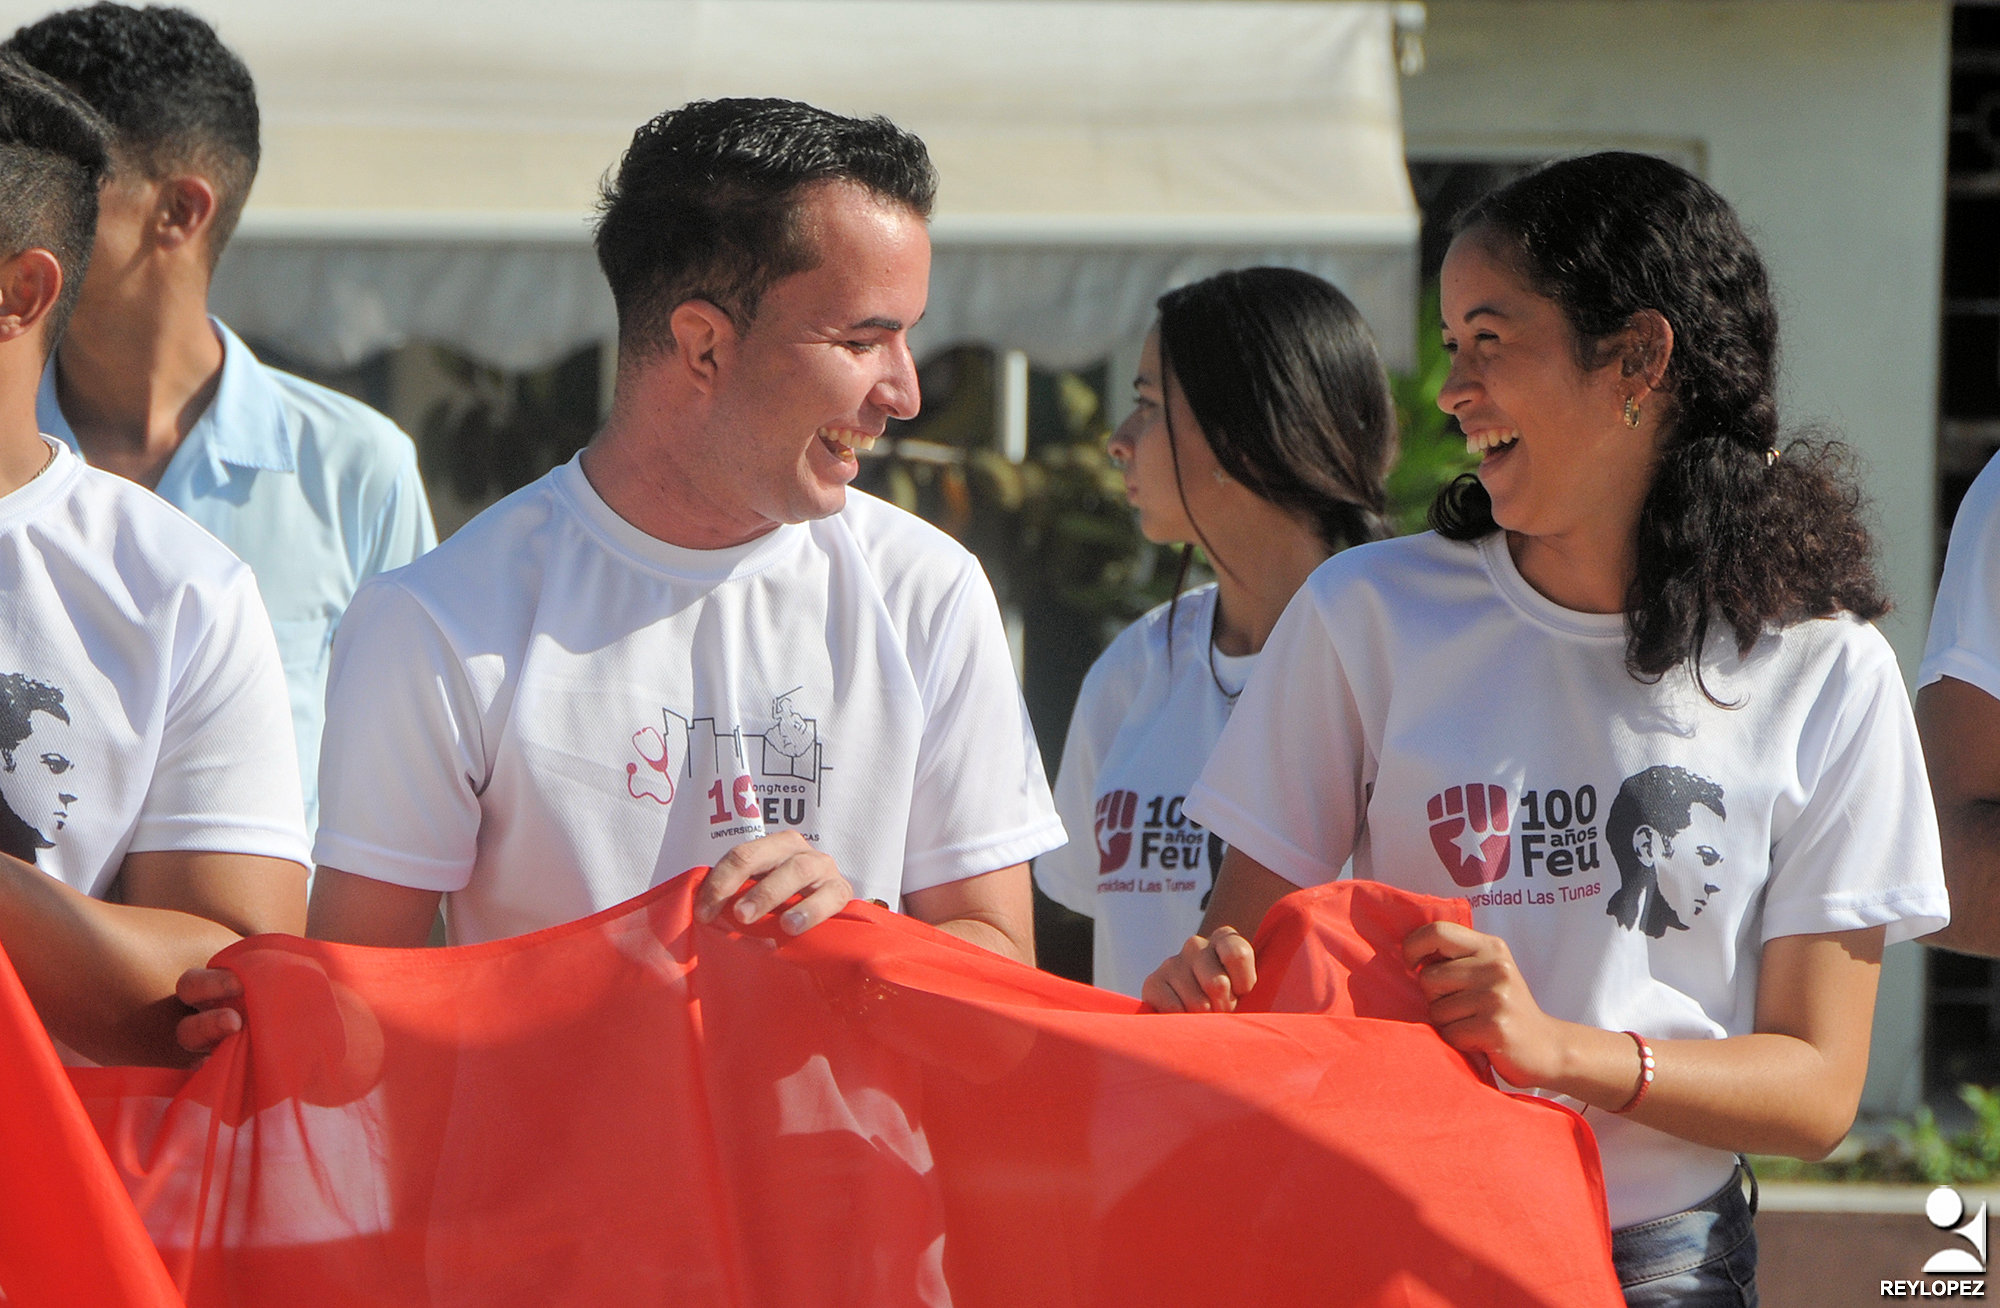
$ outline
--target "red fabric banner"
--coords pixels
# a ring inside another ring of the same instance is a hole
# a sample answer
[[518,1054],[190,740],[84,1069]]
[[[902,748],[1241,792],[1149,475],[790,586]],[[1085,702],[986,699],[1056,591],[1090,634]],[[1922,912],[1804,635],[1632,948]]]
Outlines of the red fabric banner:
[[12,1308],[168,1308],[181,1302],[76,1096],[39,1019],[4,951],[0,951],[0,1303]]
[[[1349,882],[1294,895],[1274,910],[1257,938],[1265,976],[1244,1015],[1140,1015],[1137,1003],[1011,964],[912,921],[860,903],[795,941],[691,921],[692,873],[604,914],[518,939],[450,950],[374,950],[260,936],[218,956],[245,981],[247,1026],[194,1075],[88,1068],[71,1075],[188,1305],[214,1305],[928,1305],[1314,1303],[1366,1305],[1619,1305],[1591,1133],[1564,1107],[1501,1093],[1428,1027],[1399,942],[1425,919],[1467,919],[1465,905]],[[0,1194],[9,1219],[23,1195]]]

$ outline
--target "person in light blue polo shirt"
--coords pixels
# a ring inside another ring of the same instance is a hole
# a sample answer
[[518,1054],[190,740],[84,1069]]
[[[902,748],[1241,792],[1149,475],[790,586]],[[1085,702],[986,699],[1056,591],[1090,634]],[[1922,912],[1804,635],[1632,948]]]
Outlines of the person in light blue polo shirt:
[[[309,829],[316,824],[316,778],[329,651],[335,626],[361,580],[411,561],[437,542],[410,439],[387,418],[347,396],[265,365],[218,320],[209,320],[224,355],[213,398],[173,452],[152,489],[223,541],[252,568],[271,617],[289,687]],[[36,407],[41,429],[97,462],[64,415],[56,362],[44,371]]]
[[44,371],[36,410],[41,429],[80,452],[88,462],[151,488],[218,537],[251,567],[271,617],[289,686],[309,830],[317,821],[317,768],[329,650],[334,630],[357,587],[369,576],[405,564],[435,544],[435,532],[410,439],[387,418],[348,397],[266,366],[206,308],[211,274],[248,194],[258,164],[258,116],[251,74],[204,21],[183,9],[102,3],[51,15],[16,32],[5,47],[81,94],[113,127],[112,169],[100,193],[100,215],[91,263],[67,334]]

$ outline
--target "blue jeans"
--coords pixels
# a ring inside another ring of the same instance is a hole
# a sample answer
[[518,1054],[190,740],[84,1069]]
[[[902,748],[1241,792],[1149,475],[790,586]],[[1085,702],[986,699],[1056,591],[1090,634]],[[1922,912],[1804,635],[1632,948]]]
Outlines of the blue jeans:
[[[1746,1164],[1739,1163],[1738,1173],[1720,1190],[1693,1208],[1612,1233],[1613,1260],[1629,1308],[1755,1308],[1759,1302],[1755,1280],[1757,1249],[1752,1219],[1756,1210],[1756,1183]],[[1742,1182],[1747,1175],[1752,1190],[1745,1199]]]

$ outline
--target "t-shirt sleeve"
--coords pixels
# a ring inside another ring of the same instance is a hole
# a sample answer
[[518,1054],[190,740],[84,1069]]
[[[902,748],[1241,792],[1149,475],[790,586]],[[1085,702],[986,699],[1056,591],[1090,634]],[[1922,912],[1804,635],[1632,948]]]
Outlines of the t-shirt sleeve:
[[1297,886],[1309,886],[1335,880],[1352,851],[1364,808],[1371,767],[1363,721],[1349,676],[1310,582],[1293,597],[1272,632],[1224,731],[1185,804],[1188,813],[1232,846]]
[[916,670],[926,717],[913,786],[903,879],[904,894],[1025,862],[1065,842],[1063,826],[1057,819],[1029,718],[1018,687],[996,601],[977,564],[968,558],[962,575],[947,597],[923,667]]
[[357,569],[357,576],[363,578],[404,566],[437,545],[432,515],[416,461],[413,457],[405,460],[384,494],[376,509],[368,554]]
[[320,770],[321,814],[314,854],[317,864],[412,888],[450,892],[465,887],[474,861],[481,815],[479,797],[485,778],[482,717],[466,666],[424,606],[391,577],[364,584],[350,606],[334,642]]
[[274,857],[304,864],[309,860],[288,691],[271,626],[248,568],[239,568],[221,589],[188,591],[176,620],[176,656],[156,763],[128,848],[134,851],[205,851]]
[[1952,527],[1945,564],[1917,682],[1922,687],[1947,676],[1976,687],[2000,700],[2000,458],[1996,458],[1978,477],[1962,503]]
[[1084,681],[1070,720],[1054,791],[1055,810],[1071,839],[1064,845],[1037,858],[1034,871],[1037,883],[1052,900],[1082,915],[1097,916],[1096,887],[1099,872],[1094,808],[1101,766],[1128,713],[1142,673],[1146,649],[1140,624],[1128,628],[1093,665]]
[[1869,630],[1877,655],[1849,674],[1801,735],[1799,776],[1812,782],[1796,815],[1774,834],[1771,876],[1764,909],[1763,939],[1886,926],[1889,944],[1942,929],[1949,919],[1937,824],[1922,753],[1900,672],[1885,642]]

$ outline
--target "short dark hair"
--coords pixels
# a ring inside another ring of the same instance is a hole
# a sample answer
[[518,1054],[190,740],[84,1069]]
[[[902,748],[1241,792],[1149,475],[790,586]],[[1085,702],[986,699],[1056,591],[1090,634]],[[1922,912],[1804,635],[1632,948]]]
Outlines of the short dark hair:
[[1639,872],[1631,839],[1639,827],[1645,826],[1657,831],[1670,849],[1671,837],[1685,830],[1692,820],[1692,809],[1697,802],[1725,820],[1724,792],[1716,782],[1675,765],[1655,765],[1625,779],[1606,813],[1605,838],[1623,875],[1629,878]]
[[86,271],[95,233],[99,186],[108,165],[106,129],[100,119],[77,96],[16,58],[0,53],[0,200],[0,257],[11,258],[30,248],[48,249],[61,266],[63,283],[42,338],[44,351],[52,349],[69,317]]
[[[1873,547],[1844,450],[1835,443],[1782,436],[1777,409],[1778,322],[1764,262],[1727,201],[1709,185],[1671,162],[1643,154],[1613,151],[1559,161],[1518,179],[1476,202],[1460,219],[1458,239],[1477,242],[1562,311],[1579,366],[1588,369],[1613,363],[1617,338],[1644,309],[1660,313],[1675,337],[1658,398],[1666,413],[1662,451],[1638,524],[1637,574],[1625,602],[1628,670],[1650,681],[1683,664],[1706,695],[1701,659],[1712,622],[1728,626],[1739,654],[1746,654],[1766,628],[1845,611],[1872,621],[1890,607],[1873,568]],[[1431,509],[1431,525],[1448,539],[1471,540],[1495,531],[1490,496],[1469,473],[1445,488]]]
[[799,216],[807,188],[827,182],[850,182],[927,220],[938,180],[922,141],[882,117],[849,118],[791,100],[736,98],[694,102],[663,113],[638,129],[614,176],[604,185],[594,243],[617,308],[620,351],[640,353],[673,348],[669,320],[674,308],[691,299],[706,299],[727,314],[739,330],[748,330],[764,293],[780,278],[816,267],[818,254]]
[[224,45],[206,21],[182,8],[162,6],[139,8],[106,2],[55,13],[17,30],[5,47],[77,92],[109,122],[113,134],[114,168],[133,167],[155,181],[185,169],[208,179],[217,189],[218,209],[209,234],[209,259],[217,258],[234,229],[255,178],[260,156],[258,112],[253,79],[244,63]]
[[64,694],[60,688],[20,673],[0,674],[0,771],[12,771],[15,766],[15,750],[32,735],[31,713],[40,711],[67,723],[71,720],[64,704]]

